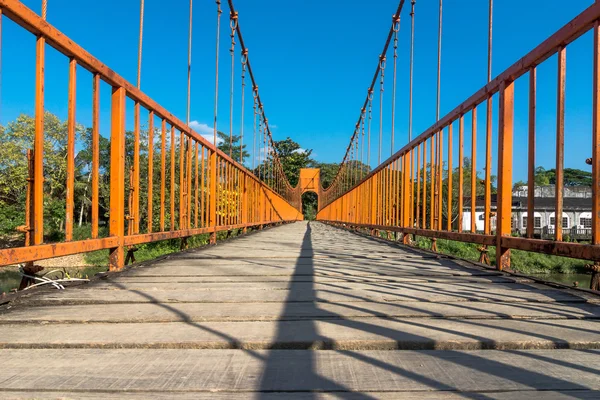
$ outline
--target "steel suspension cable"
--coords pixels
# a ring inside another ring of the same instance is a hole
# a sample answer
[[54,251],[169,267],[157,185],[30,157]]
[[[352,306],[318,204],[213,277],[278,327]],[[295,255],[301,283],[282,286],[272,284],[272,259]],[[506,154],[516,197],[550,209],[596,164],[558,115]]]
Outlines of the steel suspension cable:
[[383,139],[383,104],[384,82],[386,61],[386,57],[383,53],[380,57],[380,101],[379,107],[380,111],[379,120],[379,132],[378,155],[378,165],[381,164],[382,141]]
[[219,57],[220,25],[220,21],[222,12],[221,5],[221,0],[216,0],[217,8],[216,38],[216,52],[215,89],[214,119],[214,145],[217,146],[217,135],[218,105],[219,68]]
[[260,179],[262,179],[261,170],[263,174],[264,172],[264,168],[262,159],[263,157],[263,150],[261,150],[261,143],[262,139],[261,138],[263,134],[262,108],[259,107],[258,111],[259,111],[258,117],[259,127],[258,134],[259,132],[258,143],[258,175]]
[[253,173],[256,167],[256,144],[257,122],[257,87],[253,85],[253,103],[254,101],[253,109],[254,113],[253,126],[253,140],[252,161],[252,165]]
[[244,161],[243,158],[243,150],[244,144],[243,146],[244,132],[244,110],[245,88],[245,81],[246,67],[248,56],[248,49],[243,49],[242,52],[242,57],[241,62],[242,66],[241,81],[241,108],[240,143],[240,162],[242,165]]
[[438,48],[437,71],[437,89],[436,112],[436,122],[439,121],[440,111],[440,97],[441,89],[440,91],[441,75],[441,56],[442,34],[442,0],[439,0],[439,12],[438,35]]
[[144,0],[141,0],[140,5],[140,20],[139,31],[138,52],[137,75],[137,88],[140,89],[141,79],[141,73],[142,51],[143,32],[144,10]]
[[367,162],[368,166],[371,167],[371,163],[370,159],[371,153],[371,136],[372,114],[373,94],[373,90],[369,88],[368,99],[368,141]]
[[[492,98],[491,96],[487,98],[486,121],[486,152],[485,175],[484,200],[485,201],[484,210],[484,234],[491,234],[491,180],[492,146]],[[488,37],[487,72],[487,82],[491,82],[492,66],[492,33],[493,11],[493,0],[489,0],[488,5]],[[483,248],[487,248],[485,245]]]
[[[268,137],[270,143],[274,143],[272,134],[268,124],[268,120],[265,115],[263,106],[251,65],[250,59],[246,57],[246,66],[248,74],[255,89],[255,97],[258,110],[259,123],[264,123],[264,129],[261,125],[259,132],[264,136],[263,141],[263,152],[259,151],[259,157],[262,156],[263,163],[259,163],[259,168],[262,169],[262,175],[267,176],[265,172],[268,166],[269,161],[264,153],[265,150],[267,150],[265,144]],[[239,40],[242,51],[247,51],[240,27],[239,20],[235,26],[235,31]],[[273,148],[274,152],[271,160],[272,168],[278,167],[281,168],[280,161],[275,148]],[[231,12],[237,14],[232,0],[227,0]],[[291,188],[287,179],[285,176],[285,184],[287,189]],[[256,155],[252,157],[256,160]]]
[[361,153],[360,157],[361,167],[361,179],[363,178],[365,174],[364,153],[365,130],[365,110],[364,107],[361,111]]
[[188,43],[188,57],[187,80],[187,106],[186,121],[189,126],[190,122],[191,98],[191,73],[192,51],[192,12],[193,0],[189,0],[189,20]]
[[394,152],[394,146],[395,124],[396,93],[397,81],[397,69],[398,47],[398,35],[400,27],[400,16],[393,16],[393,30],[394,34],[393,57],[393,84],[392,95],[391,134],[391,148],[390,157]]
[[414,42],[415,12],[415,8],[416,0],[412,0],[411,3],[411,14],[410,12],[411,20],[410,56],[409,89],[409,115],[408,134],[408,138],[409,142],[412,141],[412,134],[413,112],[413,79],[414,57]]
[[[381,58],[380,58],[371,83],[368,89],[368,93],[364,103],[363,108],[366,108],[369,103],[372,103],[372,95],[374,87],[381,71]],[[345,163],[350,153],[350,148],[353,138],[352,138],[348,145],[345,155],[332,182],[331,186],[332,188],[337,187],[337,182],[341,182],[343,169],[342,167]],[[383,50],[380,54],[384,56],[387,52],[393,36],[394,27],[393,24],[390,28]],[[367,162],[370,167],[370,135],[368,131],[367,144]],[[405,0],[399,0],[398,7],[395,16],[400,16]],[[381,139],[379,148],[381,148]],[[322,205],[329,204],[328,202]],[[334,200],[330,198],[329,200]],[[381,123],[380,128],[381,130]]]
[[231,58],[231,73],[230,96],[230,115],[229,148],[229,156],[232,157],[233,143],[233,117],[234,101],[235,61],[235,32],[237,28],[238,16],[237,12],[233,11],[230,11],[230,28],[231,46],[230,50]]

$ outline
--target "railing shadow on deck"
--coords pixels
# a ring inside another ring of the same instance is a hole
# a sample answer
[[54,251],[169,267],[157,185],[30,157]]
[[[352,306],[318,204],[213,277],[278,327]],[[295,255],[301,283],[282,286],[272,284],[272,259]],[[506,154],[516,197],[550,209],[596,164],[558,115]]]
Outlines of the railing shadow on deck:
[[[396,339],[397,330],[374,325],[366,319],[349,319],[341,315],[319,308],[319,304],[329,302],[318,297],[314,278],[316,274],[314,258],[307,255],[316,253],[312,241],[312,228],[309,223],[303,238],[301,255],[296,262],[294,274],[290,276],[289,290],[284,309],[278,320],[276,338],[266,347],[274,351],[267,353],[245,349],[245,343],[241,340],[200,323],[173,305],[162,303],[151,295],[140,290],[132,290],[117,282],[111,281],[115,287],[139,294],[155,305],[175,314],[179,321],[198,329],[218,335],[229,343],[229,348],[242,349],[252,356],[264,362],[258,398],[269,399],[269,392],[284,390],[290,379],[305,382],[311,382],[313,392],[304,393],[310,398],[318,398],[317,392],[325,390],[337,392],[339,398],[368,399],[374,398],[368,393],[357,393],[355,388],[350,388],[319,375],[315,359],[316,349],[327,351],[336,351],[372,366],[428,386],[433,390],[458,391],[457,387],[373,357],[370,352],[342,351],[336,350],[334,341],[318,332],[316,322],[320,321],[372,333],[387,338]],[[477,353],[446,351],[428,351],[427,355],[471,369],[475,372],[488,374],[536,390],[546,390],[537,384],[551,378],[554,382],[568,388],[570,397],[585,399],[587,387],[546,374],[540,370],[534,371],[481,357]],[[557,360],[535,353],[513,350],[513,354],[545,363],[559,365],[590,373],[600,374],[600,369],[588,367],[565,361]],[[403,319],[403,323],[477,340],[482,344],[481,348],[494,348],[495,343],[488,338],[452,329],[445,329]],[[290,321],[299,320],[289,305],[301,298],[304,303],[314,306],[314,312],[306,314],[319,316],[301,320],[306,323],[300,332]],[[382,317],[370,309],[357,305],[374,302],[343,290],[329,290],[330,293],[340,294],[361,301],[356,303],[334,303],[347,308],[357,310],[375,317]],[[533,325],[531,331],[505,330],[531,335],[553,342],[559,347],[569,347],[553,336],[537,334]],[[424,341],[429,343],[425,348],[436,349],[436,342],[427,337],[406,333],[406,341]],[[493,398],[481,392],[460,392],[465,398],[485,400]],[[299,269],[302,275],[311,273],[313,278],[308,284],[295,282]],[[287,352],[287,364],[283,366],[279,351]],[[311,338],[306,342],[292,342],[295,337]],[[477,321],[463,320],[463,324],[478,325]],[[398,307],[408,307],[399,303],[385,302]],[[515,306],[527,308],[526,304],[515,304]],[[470,308],[465,304],[456,304],[456,306]],[[377,288],[379,283],[367,283]],[[392,321],[400,318],[385,318]]]

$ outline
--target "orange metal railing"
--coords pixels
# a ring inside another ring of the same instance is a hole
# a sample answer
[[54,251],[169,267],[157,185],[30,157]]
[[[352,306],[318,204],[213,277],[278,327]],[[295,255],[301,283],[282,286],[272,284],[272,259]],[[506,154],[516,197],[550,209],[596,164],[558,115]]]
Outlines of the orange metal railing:
[[[211,234],[214,243],[217,232],[302,219],[299,191],[289,185],[276,155],[273,151],[270,172],[259,179],[242,165],[218,149],[134,86],[118,75],[17,0],[0,0],[0,18],[7,17],[36,36],[36,62],[35,133],[29,201],[31,202],[25,228],[28,246],[0,250],[0,266],[29,262],[54,257],[105,249],[110,250],[110,269],[121,269],[125,263],[125,252],[128,246],[175,238],[184,238],[200,234]],[[69,58],[69,92],[65,242],[44,245],[44,81],[45,51],[47,44]],[[92,138],[91,199],[92,221],[91,239],[73,241],[75,132],[76,73],[78,65],[93,73]],[[100,238],[98,233],[99,215],[99,138],[100,84],[102,80],[111,86],[110,169],[110,209],[108,237]],[[126,172],[125,136],[126,98],[134,100],[134,145],[132,169]],[[140,177],[140,122],[143,109],[148,113],[148,177]],[[140,229],[140,179],[147,179],[147,227]],[[155,211],[152,200],[155,192],[160,192],[159,209]],[[154,157],[160,158],[160,171],[154,171]],[[160,154],[154,154],[154,142],[160,143]],[[154,174],[160,174],[160,185],[156,188]],[[271,134],[265,128],[265,134],[273,149]],[[159,215],[159,227],[153,224],[155,212]],[[161,120],[161,125],[155,131],[154,118]],[[262,104],[258,104],[263,117]],[[167,183],[167,172],[171,179]],[[125,192],[128,185],[130,193]]]
[[[600,75],[600,3],[596,2],[517,62],[499,75],[368,174],[356,157],[361,130],[364,136],[365,106],[361,111],[361,118],[357,124],[345,157],[338,174],[332,185],[322,193],[321,207],[317,216],[318,220],[375,230],[402,232],[407,244],[411,235],[447,239],[496,247],[496,266],[500,269],[510,266],[510,248],[569,257],[600,261],[600,134],[600,92],[598,86]],[[562,215],[563,205],[564,133],[566,47],[589,30],[593,30],[593,46],[589,54],[593,61],[593,86],[592,137],[590,141],[593,182],[592,244],[563,242],[561,224],[557,224],[554,240],[533,239],[533,218],[527,218],[527,237],[511,237],[513,168],[513,153],[514,83],[520,78],[527,79],[529,116],[528,137],[528,216],[534,215],[534,195],[536,88],[536,69],[554,55],[557,63],[556,145],[556,182],[555,215]],[[478,181],[476,167],[477,112],[486,102],[487,122],[485,149],[486,173],[484,180]],[[495,105],[498,111],[497,167],[498,183],[496,199],[496,216],[491,206],[492,109]],[[482,234],[476,232],[475,221],[476,195],[483,185],[485,229]],[[469,134],[464,127],[465,116],[471,121],[471,170],[466,171],[464,146]],[[463,210],[470,200],[470,230],[463,227]],[[458,146],[458,160],[453,159],[454,146]],[[467,172],[471,174],[470,182],[465,185],[464,178]],[[368,101],[369,106],[372,99],[371,88]],[[474,196],[467,197],[465,189]],[[498,101],[491,102],[495,95]]]

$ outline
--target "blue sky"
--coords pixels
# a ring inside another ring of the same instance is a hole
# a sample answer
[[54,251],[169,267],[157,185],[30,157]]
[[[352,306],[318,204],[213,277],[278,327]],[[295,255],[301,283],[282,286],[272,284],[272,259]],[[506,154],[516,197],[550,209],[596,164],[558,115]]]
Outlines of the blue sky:
[[[398,0],[308,0],[296,1],[258,0],[236,0],[241,26],[265,107],[276,140],[289,136],[306,148],[313,149],[319,162],[340,162],[362,105]],[[48,21],[104,63],[131,82],[136,80],[139,1],[106,0],[102,2],[63,0],[49,0]],[[169,2],[146,0],[142,84],[142,90],[181,119],[185,121],[188,17],[188,2],[184,0]],[[486,83],[487,0],[448,0],[444,2],[441,111],[443,116]],[[494,10],[493,76],[497,75],[590,5],[592,0],[566,2],[558,0],[496,0]],[[589,169],[584,163],[591,141],[591,108],[592,36],[588,33],[567,49],[566,167]],[[2,89],[0,124],[11,120],[21,113],[33,113],[35,37],[4,18],[3,29]],[[435,122],[438,1],[418,0],[416,7],[415,79],[414,90],[414,135],[422,132]],[[215,1],[195,0],[194,10],[191,120],[212,126],[214,101]],[[556,112],[556,60],[554,56],[538,69],[538,165],[553,169]],[[408,113],[409,0],[401,20],[397,98],[396,151],[406,142]],[[46,107],[65,119],[67,106],[68,59],[53,50],[47,51]],[[515,149],[515,180],[526,178],[527,76],[516,82]],[[229,76],[230,72],[228,10],[224,3],[222,30],[219,128],[227,132],[229,124]],[[77,120],[88,126],[91,119],[91,75],[80,68],[78,72]],[[383,155],[389,156],[392,63],[390,52],[386,80]],[[478,166],[483,168],[485,119],[483,106],[479,111]],[[108,134],[109,88],[102,87],[102,133]],[[251,95],[248,85],[245,131],[248,139],[252,132]],[[41,0],[24,0],[27,6],[39,13]],[[239,130],[240,104],[237,96],[234,129]],[[237,63],[235,92],[238,97],[240,67]],[[376,160],[377,139],[373,140],[372,160]],[[494,148],[496,142],[497,112],[494,116]],[[467,139],[465,152],[470,154],[470,143]],[[372,131],[379,132],[376,122]]]

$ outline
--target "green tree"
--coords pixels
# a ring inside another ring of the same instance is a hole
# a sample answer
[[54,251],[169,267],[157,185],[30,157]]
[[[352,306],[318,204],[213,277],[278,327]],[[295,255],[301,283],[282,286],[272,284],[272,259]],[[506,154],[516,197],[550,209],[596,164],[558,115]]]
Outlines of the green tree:
[[246,144],[242,144],[242,149],[240,149],[240,144],[241,136],[237,135],[232,135],[231,140],[232,145],[230,147],[230,136],[227,134],[219,131],[217,132],[218,142],[220,142],[217,147],[221,150],[226,154],[231,156],[235,161],[240,161],[240,152],[242,152],[242,160],[246,160],[249,156],[249,154],[246,150]]

